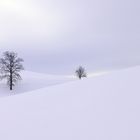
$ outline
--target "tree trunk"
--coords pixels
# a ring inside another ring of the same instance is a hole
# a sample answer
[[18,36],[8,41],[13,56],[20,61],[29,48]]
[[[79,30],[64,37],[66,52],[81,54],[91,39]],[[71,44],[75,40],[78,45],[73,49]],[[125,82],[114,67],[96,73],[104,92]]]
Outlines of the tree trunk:
[[10,71],[10,90],[12,90],[12,84],[13,86],[12,79],[12,71]]

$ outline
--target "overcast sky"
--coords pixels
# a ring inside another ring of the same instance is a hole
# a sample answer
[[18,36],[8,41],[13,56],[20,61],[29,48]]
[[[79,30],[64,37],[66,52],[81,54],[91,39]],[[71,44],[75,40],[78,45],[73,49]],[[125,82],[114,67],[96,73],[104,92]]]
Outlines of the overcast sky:
[[17,51],[25,60],[26,68],[31,70],[52,73],[56,73],[52,70],[53,66],[58,66],[58,70],[61,74],[65,68],[69,74],[77,65],[83,64],[91,70],[101,69],[109,66],[135,65],[140,63],[140,15],[139,17],[140,9],[140,0],[0,0],[0,42],[1,52],[5,50],[10,50]]

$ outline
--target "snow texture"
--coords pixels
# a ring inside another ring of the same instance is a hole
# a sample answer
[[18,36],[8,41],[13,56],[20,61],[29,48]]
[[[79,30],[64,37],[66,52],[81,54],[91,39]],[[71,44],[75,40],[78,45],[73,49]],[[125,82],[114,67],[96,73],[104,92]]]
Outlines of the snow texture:
[[140,128],[140,109],[139,111],[140,103],[140,93],[139,95],[140,87],[139,85],[140,81],[140,67],[136,67],[132,68],[111,72],[105,75],[71,82],[58,85],[52,87],[48,87],[32,91],[25,94],[11,96],[3,98],[0,98],[0,139],[5,140],[73,140],[140,140],[140,134],[139,132]]

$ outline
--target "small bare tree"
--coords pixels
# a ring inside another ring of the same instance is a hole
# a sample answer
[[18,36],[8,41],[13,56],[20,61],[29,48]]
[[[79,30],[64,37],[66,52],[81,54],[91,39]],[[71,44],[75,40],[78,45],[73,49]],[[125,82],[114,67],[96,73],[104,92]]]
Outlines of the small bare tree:
[[75,71],[77,72],[75,72],[78,78],[81,79],[83,77],[87,77],[87,75],[85,71],[85,68],[81,67],[83,66],[78,66],[80,67]]
[[21,80],[21,77],[19,73],[22,70],[24,70],[23,65],[21,64],[23,61],[23,59],[19,58],[18,59],[17,53],[13,52],[9,52],[7,51],[3,53],[3,58],[0,59],[0,67],[1,75],[2,73],[1,79],[7,79],[7,83],[10,88],[11,91],[13,88],[14,85],[15,87],[15,83],[19,80]]

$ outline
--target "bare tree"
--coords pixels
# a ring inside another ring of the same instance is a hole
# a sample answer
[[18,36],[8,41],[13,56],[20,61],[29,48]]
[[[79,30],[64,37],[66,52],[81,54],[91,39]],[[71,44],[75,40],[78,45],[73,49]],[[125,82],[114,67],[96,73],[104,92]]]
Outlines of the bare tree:
[[83,66],[78,66],[80,67],[75,71],[77,72],[75,72],[78,78],[81,79],[83,77],[87,77],[87,75],[85,71],[85,68],[81,67]]
[[7,83],[10,88],[11,91],[13,88],[14,85],[15,87],[15,83],[19,80],[21,80],[21,77],[19,73],[21,70],[25,70],[24,69],[22,64],[23,60],[24,59],[18,58],[17,53],[13,52],[9,52],[7,51],[3,53],[3,58],[0,59],[0,69],[2,76],[1,74],[1,79],[7,79]]

